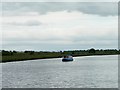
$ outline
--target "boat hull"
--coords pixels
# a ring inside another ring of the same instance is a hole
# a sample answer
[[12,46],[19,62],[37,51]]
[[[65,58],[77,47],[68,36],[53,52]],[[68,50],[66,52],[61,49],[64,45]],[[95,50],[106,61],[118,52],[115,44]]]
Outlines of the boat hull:
[[64,62],[73,61],[73,58],[63,58],[62,61]]

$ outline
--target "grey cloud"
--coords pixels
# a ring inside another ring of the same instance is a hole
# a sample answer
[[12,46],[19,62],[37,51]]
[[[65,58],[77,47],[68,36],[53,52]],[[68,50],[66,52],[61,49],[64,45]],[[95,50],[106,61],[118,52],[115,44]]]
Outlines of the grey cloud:
[[[100,49],[108,49],[112,48],[117,49],[118,46],[117,41],[111,41],[107,40],[103,41],[97,41],[93,43],[90,42],[92,41],[82,41],[85,43],[81,44],[83,43],[76,43],[71,45],[67,44],[69,45],[56,44],[48,43],[46,44],[47,43],[42,43],[38,41],[35,42],[31,41],[27,42],[29,41],[19,41],[19,39],[16,43],[16,41],[10,41],[9,43],[5,43],[4,41],[3,45],[3,49],[16,50],[27,50],[25,49],[32,50],[30,49],[35,50],[39,50],[37,51],[42,50],[56,50],[54,51],[59,50],[66,50],[81,49],[87,49],[92,47]],[[80,42],[82,42],[81,40]],[[49,44],[49,47],[48,45]]]
[[[37,39],[32,37],[31,39],[30,35],[27,39],[25,36],[25,38],[21,36],[22,37],[14,38],[3,38],[4,42],[3,40],[3,48],[6,49],[11,48],[9,49],[19,50],[17,49],[25,50],[26,48],[36,50],[63,50],[68,49],[66,50],[77,49],[85,49],[93,47],[96,48],[100,48],[98,49],[103,48],[101,49],[106,48],[104,49],[109,48],[109,49],[112,48],[116,48],[117,50],[118,45],[118,41],[117,36],[107,36],[109,37],[101,36],[100,37],[94,36],[92,37],[88,35],[86,36],[83,35],[79,36],[78,37],[76,36],[72,38],[69,40],[64,40],[56,38],[57,37],[53,38],[52,35],[50,38],[44,39]],[[73,43],[63,44],[66,42],[69,41]],[[56,41],[63,41],[63,43],[59,42],[61,43],[56,43]]]
[[[89,35],[75,36],[73,39],[74,42],[79,42],[81,40],[85,40],[86,42],[91,40],[96,41],[108,41],[106,40],[114,41],[118,40],[118,36],[117,36],[114,34],[110,36],[109,34],[104,34],[106,35],[99,36]],[[88,39],[88,37],[89,37],[89,38]]]
[[17,23],[19,22],[6,23],[5,24],[18,26],[37,26],[42,25],[42,23],[38,21],[27,21],[29,22],[19,23],[21,22]]
[[68,12],[77,11],[78,11],[89,14],[95,14],[104,16],[113,15],[117,15],[118,13],[118,6],[117,8],[118,4],[117,3],[109,2],[83,2],[85,3],[81,2],[38,2],[40,3],[36,2],[24,2],[14,3],[16,2],[12,3],[8,2],[7,3],[3,3],[3,15],[20,15],[21,13],[30,12],[32,11],[37,12],[41,14],[46,14],[48,12],[53,12],[67,10]]

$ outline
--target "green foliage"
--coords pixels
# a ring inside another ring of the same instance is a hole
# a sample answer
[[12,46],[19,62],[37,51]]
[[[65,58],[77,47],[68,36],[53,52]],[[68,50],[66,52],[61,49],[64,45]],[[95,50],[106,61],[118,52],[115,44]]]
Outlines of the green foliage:
[[2,50],[2,55],[5,56],[13,55],[13,52],[12,51],[8,51]]
[[35,54],[34,53],[34,51],[24,51],[24,53],[29,53],[31,55]]
[[120,54],[120,50],[112,49],[108,49],[104,50],[100,49],[101,50],[96,50],[93,48],[86,50],[78,50],[64,51],[53,52],[55,51],[51,52],[47,51],[41,51],[37,52],[33,51],[26,51],[22,52],[14,51],[7,51],[3,50],[1,51],[2,55],[2,62],[19,61],[24,60],[42,59],[49,58],[58,58],[63,56],[66,55],[71,54],[69,55],[76,56],[81,56],[96,55],[109,55]]
[[96,51],[94,48],[92,48],[89,50],[89,54],[90,53],[94,54]]
[[17,51],[13,51],[13,53],[17,53]]

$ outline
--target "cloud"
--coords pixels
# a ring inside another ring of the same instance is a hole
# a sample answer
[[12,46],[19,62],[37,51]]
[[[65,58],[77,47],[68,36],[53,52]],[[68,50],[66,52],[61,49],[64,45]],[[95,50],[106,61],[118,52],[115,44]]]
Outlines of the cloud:
[[117,19],[118,21],[117,10],[117,3],[103,2],[102,3],[98,2],[99,3],[91,2],[43,2],[37,3],[39,2],[20,2],[16,3],[10,2],[6,2],[8,3],[3,3],[2,7],[3,17],[2,15],[3,43],[3,49],[10,49],[23,50],[27,49],[38,50],[54,50],[75,49],[85,49],[93,47],[96,48],[117,48],[118,32],[118,24]]
[[[20,3],[16,2],[18,3],[12,2],[14,3],[10,2],[6,2],[2,4],[3,8],[3,15],[23,15],[29,12],[38,12],[40,14],[48,14],[46,13],[51,12],[63,11],[65,10],[69,12],[76,11],[82,12],[88,14],[94,14],[103,16],[116,15],[118,14],[118,9],[117,5],[118,7],[117,1],[116,3],[110,2],[100,2],[102,3],[98,2],[38,2],[40,3],[36,2],[18,2]],[[12,10],[12,14],[11,12]]]
[[[65,10],[66,11],[49,12],[46,14],[34,14],[22,16],[4,16],[3,19],[3,44],[3,48],[7,48],[18,49],[18,48],[23,49],[30,48],[28,49],[34,48],[32,49],[51,50],[70,49],[77,49],[94,47],[99,48],[117,48],[117,39],[118,35],[117,21],[118,17],[116,16],[110,16],[106,17],[97,15],[86,14],[82,12],[77,11],[69,12]],[[32,22],[42,23],[39,25],[31,25],[27,23],[31,21]],[[14,23],[21,24],[23,25],[20,27]],[[26,27],[27,24],[28,26]]]
[[101,49],[113,49],[117,48],[116,49],[118,48],[117,43],[117,39],[116,41],[106,40],[104,41],[95,41],[97,42],[93,41],[91,41],[85,42],[87,41],[82,41],[79,43],[78,44],[74,43],[73,45],[69,44],[68,46],[68,44],[64,44],[64,42],[61,41],[61,43],[63,43],[62,45],[60,44],[55,44],[56,42],[51,43],[49,40],[48,43],[41,42],[37,41],[36,42],[32,41],[14,41],[6,42],[4,41],[3,45],[3,49],[12,50],[35,50],[37,51],[44,50],[42,51],[47,50],[53,50],[51,51],[56,50],[73,50],[80,49],[78,50],[83,49],[88,49],[92,48]]
[[38,21],[28,21],[26,22],[14,22],[4,23],[4,24],[17,26],[38,26],[42,25],[42,23]]

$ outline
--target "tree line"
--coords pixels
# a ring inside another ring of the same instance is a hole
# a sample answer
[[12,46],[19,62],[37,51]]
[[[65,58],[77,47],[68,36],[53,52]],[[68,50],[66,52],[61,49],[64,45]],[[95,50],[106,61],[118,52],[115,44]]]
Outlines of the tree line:
[[0,51],[2,54],[2,56],[10,56],[21,53],[32,55],[37,54],[49,54],[56,53],[62,54],[66,55],[64,54],[78,55],[92,55],[93,54],[102,55],[106,54],[104,55],[109,54],[120,54],[120,48],[119,50],[115,49],[104,49],[106,50],[101,49],[97,49],[91,48],[92,49],[84,50],[76,50],[62,51],[24,51],[22,52],[13,50],[13,51],[2,50]]

